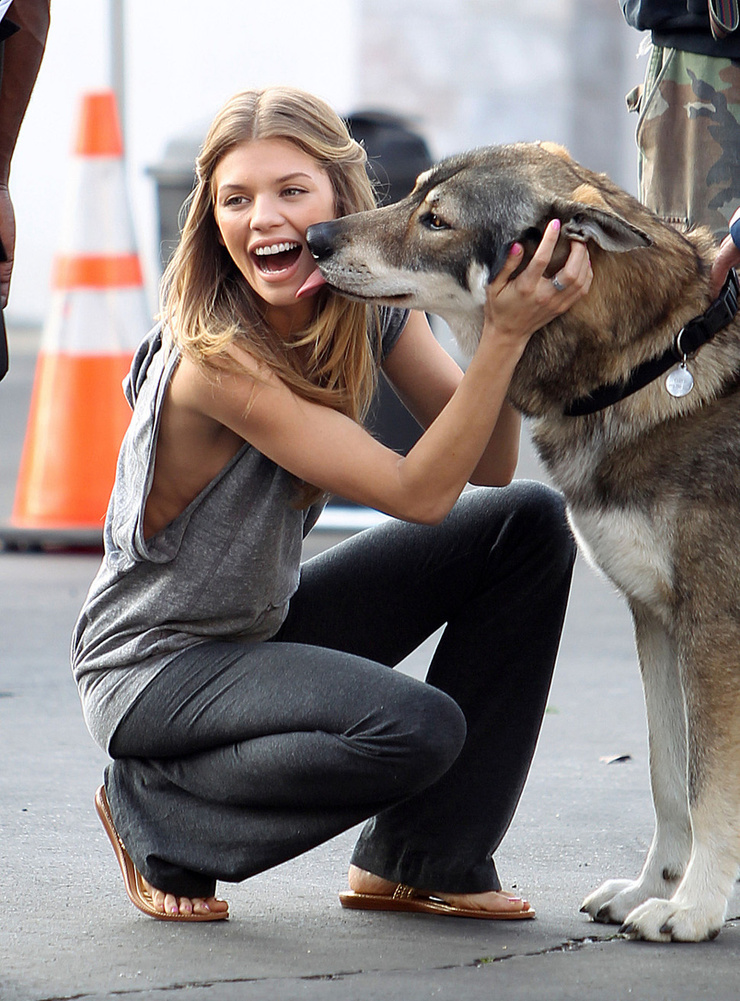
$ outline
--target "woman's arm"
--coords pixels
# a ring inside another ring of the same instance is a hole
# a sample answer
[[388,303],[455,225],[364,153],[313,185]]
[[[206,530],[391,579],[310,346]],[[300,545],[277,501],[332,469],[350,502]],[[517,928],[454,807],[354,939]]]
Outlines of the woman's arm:
[[13,208],[8,188],[11,162],[21,124],[37,77],[45,47],[49,24],[49,0],[15,0],[7,16],[21,29],[6,41],[0,98],[0,240],[6,256],[0,264],[0,305],[6,306],[13,264],[15,240],[15,224]]
[[[384,364],[384,372],[402,402],[423,428],[428,428],[451,398],[463,377],[463,372],[454,360],[437,341],[424,314],[415,311],[410,316],[402,334]],[[515,472],[519,454],[520,419],[518,413],[505,401],[501,407],[498,419],[478,465],[471,475],[470,482],[481,485],[502,486],[510,482]]]
[[521,258],[521,248],[511,258],[489,288],[482,333],[478,349],[451,396],[407,456],[399,456],[379,443],[353,421],[326,407],[301,399],[270,373],[260,369],[249,355],[241,355],[248,374],[224,375],[215,386],[205,382],[193,366],[182,366],[172,387],[173,395],[241,436],[282,467],[314,485],[402,519],[423,523],[437,523],[447,515],[481,460],[499,420],[510,378],[531,334],[575,302],[591,284],[586,248],[575,244],[562,275],[568,280],[568,291],[558,292],[543,275],[557,240],[557,227],[551,224],[527,269],[515,281],[508,281]]

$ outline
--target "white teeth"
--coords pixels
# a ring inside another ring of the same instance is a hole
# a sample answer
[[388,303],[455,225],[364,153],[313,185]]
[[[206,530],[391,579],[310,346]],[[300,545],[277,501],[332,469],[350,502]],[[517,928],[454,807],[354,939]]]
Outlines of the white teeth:
[[259,247],[255,248],[254,253],[258,256],[268,256],[299,248],[300,244],[293,242],[288,242],[286,243],[280,243],[269,246]]

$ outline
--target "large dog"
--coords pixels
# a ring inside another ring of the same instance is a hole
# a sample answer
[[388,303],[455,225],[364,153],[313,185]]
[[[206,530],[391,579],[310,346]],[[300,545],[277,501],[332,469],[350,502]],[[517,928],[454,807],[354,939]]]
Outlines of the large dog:
[[[565,494],[574,530],[585,553],[624,592],[633,614],[648,717],[651,781],[657,823],[643,870],[636,880],[610,879],[585,899],[582,909],[599,921],[620,923],[629,936],[658,941],[698,941],[718,935],[740,863],[740,322],[734,322],[732,293],[694,325],[710,305],[709,270],[717,248],[705,231],[683,234],[665,224],[605,177],[585,169],[552,144],[518,144],[482,149],[446,160],[421,176],[410,196],[392,206],[310,227],[307,241],[328,284],[353,298],[426,310],[443,316],[466,351],[473,352],[481,326],[487,284],[500,269],[514,240],[523,243],[530,257],[550,219],[562,220],[561,236],[549,274],[561,268],[572,240],[588,241],[594,275],[590,294],[531,338],[512,380],[509,398],[532,422],[533,440],[551,476]],[[703,339],[702,330],[711,340],[689,357]]]

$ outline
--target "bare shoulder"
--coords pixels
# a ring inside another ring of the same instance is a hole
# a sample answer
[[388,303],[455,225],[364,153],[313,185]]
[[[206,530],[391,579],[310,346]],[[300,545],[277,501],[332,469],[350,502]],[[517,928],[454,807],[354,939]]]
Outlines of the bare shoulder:
[[232,344],[227,350],[227,357],[223,364],[203,367],[183,356],[173,378],[169,394],[172,408],[181,414],[183,418],[204,422],[204,429],[218,434],[221,427],[233,428],[236,423],[242,433],[244,429],[242,425],[261,389],[266,387],[287,389],[270,368],[257,360],[244,349]]

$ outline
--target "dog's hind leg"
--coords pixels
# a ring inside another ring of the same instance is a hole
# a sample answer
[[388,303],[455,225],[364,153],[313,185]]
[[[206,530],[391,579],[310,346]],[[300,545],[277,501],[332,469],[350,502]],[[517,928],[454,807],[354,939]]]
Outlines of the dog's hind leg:
[[691,856],[683,877],[670,900],[650,899],[627,915],[623,929],[630,936],[656,941],[700,941],[713,938],[719,933],[740,864],[740,679],[737,663],[737,652],[740,636],[730,622],[713,620],[711,637],[694,636],[684,659],[683,679],[688,729],[688,782],[693,841]]
[[670,896],[676,888],[689,861],[691,849],[691,830],[687,789],[686,723],[683,692],[680,680],[674,643],[658,619],[644,607],[632,604],[638,654],[642,676],[648,725],[650,772],[656,822],[654,834],[642,871],[636,880],[610,879],[588,896],[580,909],[598,921],[622,923],[634,908],[649,898]]

